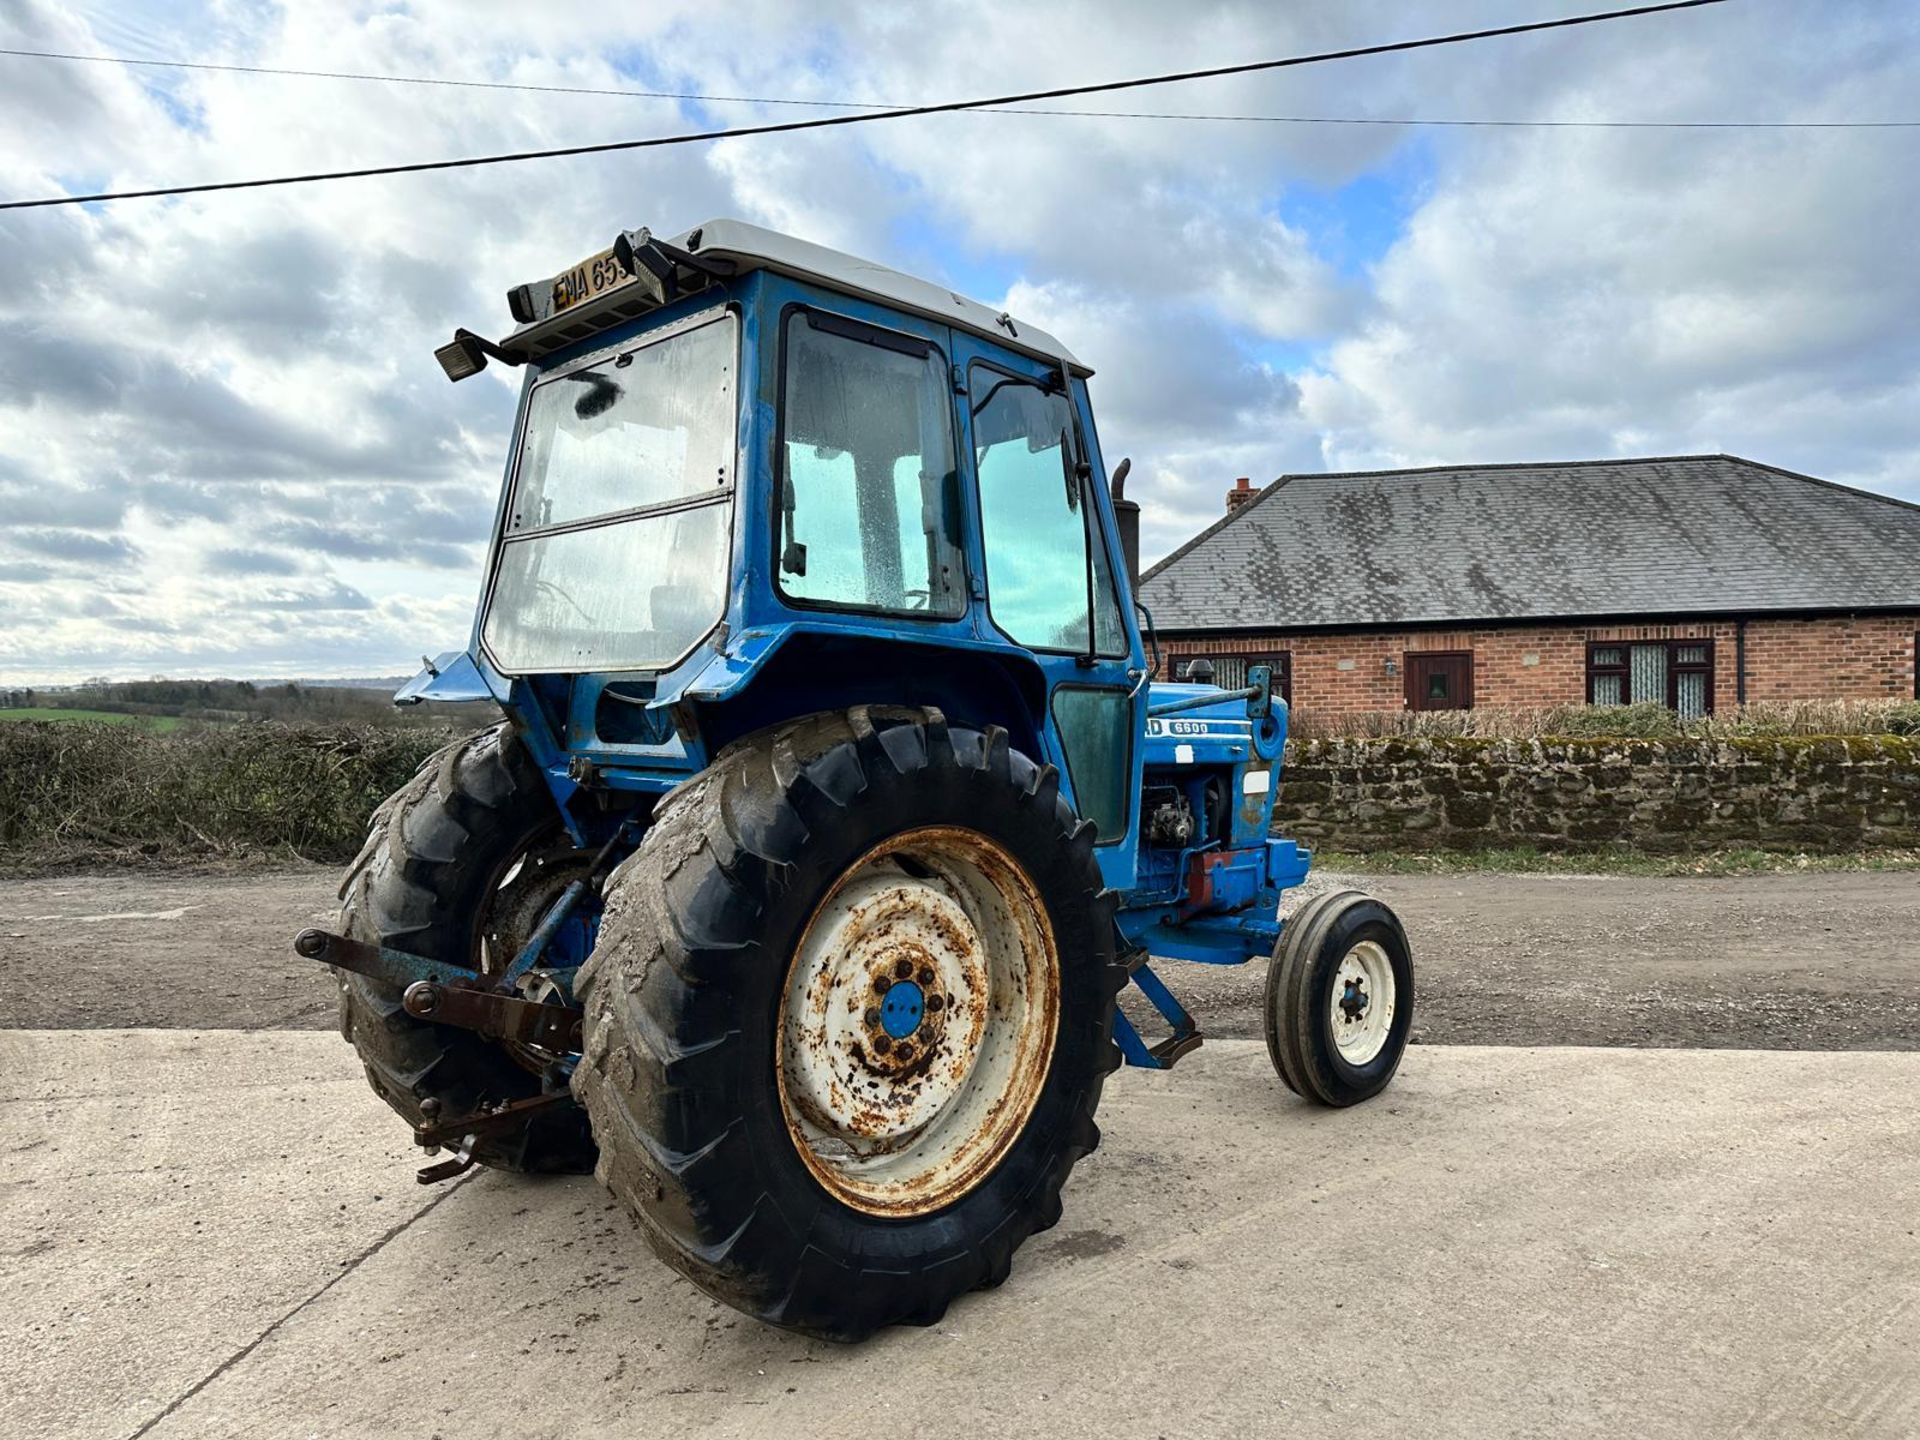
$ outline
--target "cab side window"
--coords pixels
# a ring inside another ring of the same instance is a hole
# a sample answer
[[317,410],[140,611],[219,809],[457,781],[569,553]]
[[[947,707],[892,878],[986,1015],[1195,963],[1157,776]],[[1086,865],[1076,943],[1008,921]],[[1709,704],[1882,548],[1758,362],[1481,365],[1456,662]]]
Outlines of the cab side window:
[[966,600],[949,380],[945,359],[931,343],[817,311],[795,309],[785,320],[779,451],[777,580],[782,593],[791,599],[842,608],[944,618],[962,615]]
[[1098,654],[1111,657],[1124,653],[1123,629],[1108,559],[1086,481],[1075,470],[1079,452],[1071,407],[1065,394],[976,363],[970,376],[973,436],[987,566],[990,615],[1013,640],[1031,648],[1083,652],[1088,649],[1089,562]]

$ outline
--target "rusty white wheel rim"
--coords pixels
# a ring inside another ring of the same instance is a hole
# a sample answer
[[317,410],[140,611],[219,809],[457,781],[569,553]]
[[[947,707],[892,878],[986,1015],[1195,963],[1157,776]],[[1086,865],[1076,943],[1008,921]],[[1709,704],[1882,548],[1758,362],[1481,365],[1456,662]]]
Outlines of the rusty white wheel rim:
[[1056,943],[1041,899],[1023,869],[996,842],[960,827],[929,827],[894,836],[853,863],[817,908],[789,966],[776,1039],[780,1101],[787,1129],[809,1170],[836,1198],[865,1213],[893,1216],[923,1214],[950,1204],[985,1179],[1024,1127],[1049,1071],[1058,1019],[1059,965]]
[[1352,1066],[1362,1066],[1377,1058],[1385,1046],[1393,1024],[1397,998],[1392,965],[1383,947],[1370,940],[1355,945],[1343,958],[1334,979],[1330,1004],[1330,1022],[1340,1057]]

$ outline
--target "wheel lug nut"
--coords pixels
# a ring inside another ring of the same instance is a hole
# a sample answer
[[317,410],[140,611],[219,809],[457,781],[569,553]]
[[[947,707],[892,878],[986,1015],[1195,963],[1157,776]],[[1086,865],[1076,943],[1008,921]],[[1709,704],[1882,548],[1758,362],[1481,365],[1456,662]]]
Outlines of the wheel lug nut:
[[930,1012],[936,1012],[944,1008],[945,1000],[942,995],[935,993],[928,996],[925,1003],[925,1008]]
[[894,1052],[897,1059],[904,1061],[910,1060],[914,1052],[914,1047],[906,1041],[902,1041],[897,1044]]
[[931,967],[923,965],[919,970],[916,978],[922,986],[929,986],[933,983],[934,977]]
[[905,959],[901,959],[894,964],[894,974],[896,978],[904,980],[911,976],[913,969],[911,962]]
[[873,1046],[876,1052],[881,1055],[886,1055],[893,1049],[893,1041],[883,1033],[873,1037]]
[[863,1022],[869,1029],[880,1026],[880,1013],[877,1008],[869,1007],[864,1011]]

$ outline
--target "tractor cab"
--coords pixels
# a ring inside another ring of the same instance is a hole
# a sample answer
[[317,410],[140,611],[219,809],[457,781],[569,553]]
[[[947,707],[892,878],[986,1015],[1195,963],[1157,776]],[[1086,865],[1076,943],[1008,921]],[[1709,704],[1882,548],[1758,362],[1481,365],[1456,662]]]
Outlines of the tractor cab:
[[635,230],[584,263],[508,292],[518,327],[495,344],[464,330],[436,354],[449,377],[461,381],[495,362],[525,367],[526,379],[472,645],[404,693],[405,700],[482,692],[506,705],[570,810],[574,787],[662,793],[738,737],[790,717],[865,702],[934,704],[955,715],[993,715],[1025,750],[1061,769],[1063,789],[1098,829],[1103,871],[1116,886],[1130,885],[1148,676],[1086,387],[1088,369],[1046,332],[921,280],[741,222],[716,220],[668,241]]
[[1308,855],[1270,832],[1288,719],[1259,666],[1240,689],[1153,683],[1133,596],[1138,510],[1101,454],[1083,365],[1048,333],[930,283],[753,226],[721,219],[665,241],[638,229],[582,263],[508,292],[515,328],[497,342],[463,329],[436,356],[456,382],[502,364],[525,374],[470,645],[432,661],[395,702],[494,699],[506,721],[452,742],[373,815],[368,843],[344,881],[339,931],[304,930],[295,949],[338,975],[343,1027],[374,1087],[442,1160],[420,1172],[430,1182],[467,1170],[595,1171],[627,1202],[656,1253],[711,1294],[772,1324],[848,1340],[893,1323],[934,1323],[954,1296],[1004,1279],[1021,1242],[1058,1218],[1066,1174],[1099,1141],[1094,1115],[1105,1076],[1121,1061],[1164,1070],[1200,1045],[1199,1029],[1152,962],[1268,963],[1268,1051],[1291,1092],[1327,1106],[1364,1101],[1392,1079],[1412,1024],[1412,960],[1392,911],[1352,890],[1317,895],[1281,922],[1281,893],[1306,878]]

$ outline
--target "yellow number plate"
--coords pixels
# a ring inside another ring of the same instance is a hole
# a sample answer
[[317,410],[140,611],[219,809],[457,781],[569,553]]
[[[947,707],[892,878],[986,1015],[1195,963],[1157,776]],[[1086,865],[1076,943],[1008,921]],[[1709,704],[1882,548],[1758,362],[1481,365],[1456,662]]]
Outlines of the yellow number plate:
[[577,304],[597,297],[630,282],[634,277],[621,267],[611,248],[595,255],[555,277],[552,284],[552,313],[556,314]]

